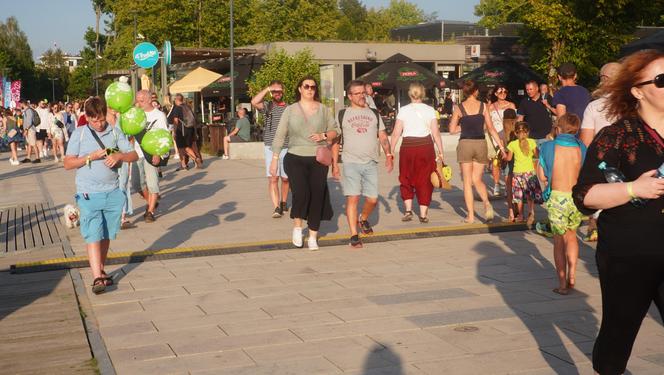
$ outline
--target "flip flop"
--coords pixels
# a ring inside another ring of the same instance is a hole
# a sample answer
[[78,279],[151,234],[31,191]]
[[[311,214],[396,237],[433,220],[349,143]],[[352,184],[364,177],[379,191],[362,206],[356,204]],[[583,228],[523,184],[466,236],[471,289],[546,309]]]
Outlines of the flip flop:
[[565,296],[569,294],[569,290],[568,289],[556,288],[552,290],[553,292],[558,294],[561,295]]

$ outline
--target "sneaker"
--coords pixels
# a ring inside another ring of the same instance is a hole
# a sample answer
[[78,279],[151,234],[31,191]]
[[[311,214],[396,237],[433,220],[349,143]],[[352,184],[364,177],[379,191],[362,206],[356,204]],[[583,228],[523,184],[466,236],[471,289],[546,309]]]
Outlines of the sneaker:
[[20,162],[16,159],[9,159],[12,166],[16,166],[20,165]]
[[288,208],[289,209],[287,205],[287,202],[281,202],[280,204],[282,212],[288,212]]
[[229,158],[229,156],[227,155],[223,155],[222,158],[224,160],[228,160]]
[[33,162],[28,158],[26,158],[22,160],[21,163],[29,163]]
[[537,233],[546,237],[553,237],[553,234],[550,229],[549,225],[546,223],[536,222],[535,227]]
[[174,154],[173,159],[176,160],[180,160],[179,154],[175,153],[177,154]]
[[363,245],[359,237],[359,235],[354,235],[352,236],[351,236],[349,245],[353,248],[362,248],[363,246]]
[[308,242],[308,249],[312,251],[320,250],[319,249],[319,248],[316,237],[310,236],[309,235]]
[[294,227],[296,228],[293,228],[292,237],[292,242],[296,247],[301,248],[303,247],[303,239],[302,228],[298,227]]
[[358,224],[363,234],[364,234],[368,235],[373,234],[373,230],[370,224],[367,220],[362,220],[360,215],[358,220]]
[[54,162],[57,163],[59,162],[59,160],[57,156],[55,157],[54,158]]
[[155,218],[153,213],[152,212],[146,211],[145,216],[144,214],[144,219],[146,223],[150,223],[155,222],[156,219]]
[[34,160],[31,162],[34,164],[41,163],[41,161],[39,158]]
[[281,208],[280,207],[276,207],[274,210],[273,215],[272,213],[272,218],[281,218],[283,216],[283,212]]

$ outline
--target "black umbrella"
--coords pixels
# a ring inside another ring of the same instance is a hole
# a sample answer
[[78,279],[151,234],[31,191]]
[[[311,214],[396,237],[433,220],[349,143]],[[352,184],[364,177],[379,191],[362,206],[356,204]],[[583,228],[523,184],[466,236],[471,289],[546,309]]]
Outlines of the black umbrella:
[[623,46],[621,49],[621,57],[629,55],[640,50],[653,49],[664,51],[664,30],[662,30],[645,37],[641,38]]
[[[230,75],[230,71],[201,90],[202,97],[230,96],[230,84],[231,80]],[[235,79],[234,81],[235,87],[235,92],[240,95],[244,94],[248,91],[246,81],[252,73],[252,65],[246,64],[236,65],[234,72]]]
[[403,89],[408,89],[409,85],[414,82],[419,82],[428,88],[439,85],[442,87],[441,81],[445,82],[446,80],[420,65],[414,62],[408,57],[398,53],[389,58],[382,64],[356,79],[372,84],[373,87],[379,89],[392,89],[396,88]]
[[465,80],[471,79],[477,83],[480,87],[485,89],[492,88],[499,84],[505,85],[508,89],[512,97],[515,97],[519,90],[524,90],[526,83],[533,80],[539,83],[545,82],[539,75],[528,67],[519,63],[510,57],[504,56],[499,56],[459,78],[456,82],[460,88]]

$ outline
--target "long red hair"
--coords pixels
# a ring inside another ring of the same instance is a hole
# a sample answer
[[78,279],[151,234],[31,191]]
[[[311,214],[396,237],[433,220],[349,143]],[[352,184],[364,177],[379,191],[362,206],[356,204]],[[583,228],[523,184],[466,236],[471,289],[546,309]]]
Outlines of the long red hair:
[[607,103],[607,108],[610,115],[618,119],[633,117],[637,117],[638,100],[632,95],[631,91],[632,87],[644,79],[641,73],[649,64],[658,59],[664,58],[664,52],[656,50],[643,50],[628,56],[621,63],[621,67],[613,79],[607,85],[605,90],[609,95]]

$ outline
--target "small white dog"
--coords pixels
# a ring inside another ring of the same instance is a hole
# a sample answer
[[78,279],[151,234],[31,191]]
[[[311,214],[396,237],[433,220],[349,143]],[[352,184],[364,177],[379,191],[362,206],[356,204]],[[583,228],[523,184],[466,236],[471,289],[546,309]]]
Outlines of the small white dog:
[[78,208],[68,203],[63,209],[64,216],[65,220],[65,224],[67,228],[74,228],[80,225],[80,213]]

